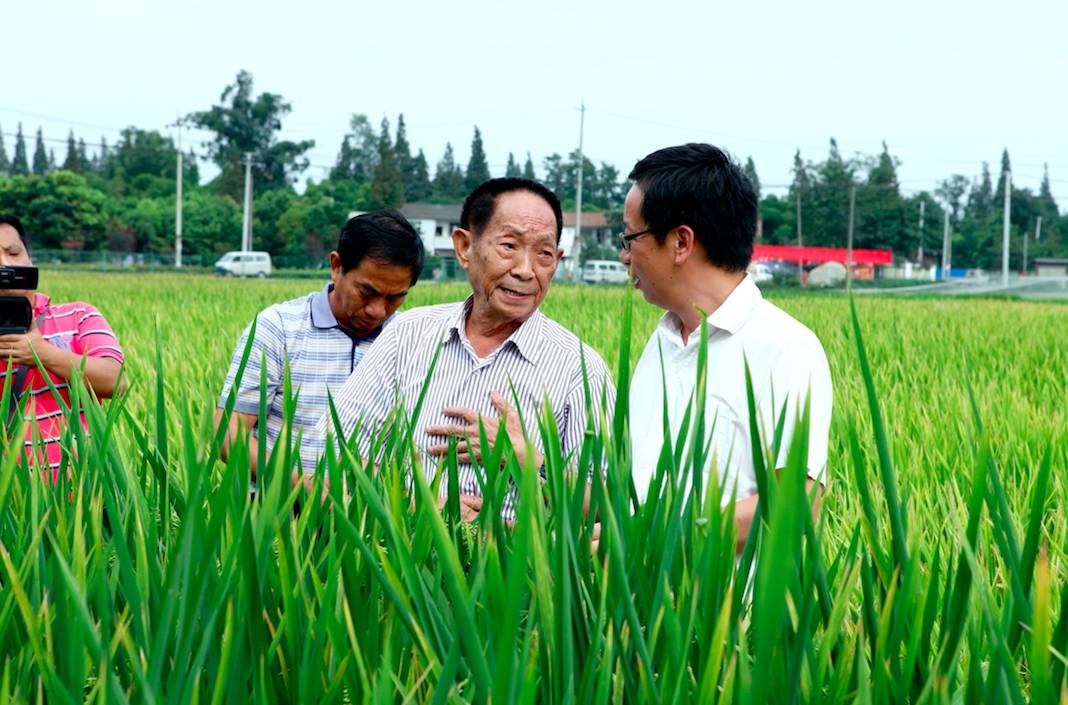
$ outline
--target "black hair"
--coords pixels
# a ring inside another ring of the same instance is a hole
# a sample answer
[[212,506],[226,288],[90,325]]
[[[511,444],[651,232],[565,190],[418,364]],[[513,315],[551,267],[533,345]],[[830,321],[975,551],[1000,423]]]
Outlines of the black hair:
[[563,226],[563,218],[561,206],[558,198],[548,187],[534,180],[516,177],[501,177],[487,180],[474,189],[466,198],[462,207],[460,227],[476,234],[486,226],[493,216],[497,197],[502,194],[515,191],[528,191],[544,199],[551,208],[555,217],[557,242],[559,242]]
[[349,219],[342,228],[336,249],[340,257],[343,274],[357,267],[366,258],[389,265],[405,266],[411,269],[411,285],[415,284],[422,272],[425,255],[423,243],[417,232],[405,217],[395,210],[379,210],[358,215]]
[[642,192],[641,215],[647,226],[662,243],[670,230],[682,225],[690,226],[712,264],[728,271],[737,272],[744,271],[751,261],[756,231],[757,199],[754,187],[739,165],[727,152],[709,144],[691,143],[655,151],[636,163],[629,176]]
[[15,215],[0,214],[0,224],[4,224],[9,225],[15,229],[24,247],[28,252],[29,248],[28,237],[24,227],[19,219]]

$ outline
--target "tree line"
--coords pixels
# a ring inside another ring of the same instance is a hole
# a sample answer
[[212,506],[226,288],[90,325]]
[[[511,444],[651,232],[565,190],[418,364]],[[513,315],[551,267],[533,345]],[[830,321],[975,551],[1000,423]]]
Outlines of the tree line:
[[[208,134],[200,155],[216,165],[218,176],[201,184],[197,154],[191,148],[183,166],[183,252],[208,258],[239,247],[246,158],[253,173],[253,247],[295,260],[317,262],[331,247],[349,211],[401,206],[407,202],[458,203],[475,185],[492,176],[479,127],[474,125],[467,164],[458,163],[450,141],[432,168],[424,150],[410,145],[403,113],[392,124],[384,116],[376,128],[365,114],[353,114],[334,163],[320,180],[309,178],[300,194],[295,185],[311,165],[307,155],[315,140],[281,140],[278,133],[293,106],[277,93],[255,93],[251,74],[241,71],[210,108],[187,115],[183,122]],[[884,144],[880,155],[843,157],[832,138],[826,159],[810,162],[795,154],[792,182],[786,195],[761,194],[762,242],[796,244],[800,233],[806,245],[845,246],[851,188],[856,189],[855,246],[892,249],[898,255],[915,259],[921,246],[926,254],[937,259],[941,252],[943,215],[948,210],[953,233],[952,250],[954,266],[997,268],[1000,264],[1002,203],[1005,170],[1012,167],[1005,151],[996,185],[986,162],[976,178],[953,174],[931,192],[902,190],[896,173],[900,163]],[[158,253],[173,252],[176,168],[176,146],[172,138],[157,131],[128,126],[112,146],[103,139],[91,145],[70,131],[61,164],[38,128],[31,158],[21,123],[13,134],[0,131],[0,211],[20,214],[33,234],[35,247]],[[539,178],[559,195],[567,210],[575,208],[577,178],[581,170],[584,210],[605,211],[611,224],[620,226],[622,203],[628,184],[616,167],[573,152],[544,156],[537,172],[531,154],[508,154],[504,175]],[[1048,171],[1037,194],[1013,185],[1011,222],[1015,253],[1041,216],[1043,239],[1029,245],[1032,255],[1068,256],[1068,215],[1062,217],[1050,192]],[[751,157],[744,166],[760,195],[760,179]],[[9,158],[4,137],[14,138],[13,155]],[[922,236],[919,214],[923,203]]]

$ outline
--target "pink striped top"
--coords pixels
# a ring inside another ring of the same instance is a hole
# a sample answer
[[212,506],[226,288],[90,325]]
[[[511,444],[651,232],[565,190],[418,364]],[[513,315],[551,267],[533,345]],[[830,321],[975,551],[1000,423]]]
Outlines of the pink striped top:
[[[103,316],[91,305],[81,302],[52,304],[48,295],[36,293],[34,305],[34,316],[44,340],[60,349],[82,356],[98,358],[110,358],[122,363],[124,356],[116,336]],[[32,465],[38,468],[56,468],[60,465],[64,420],[64,412],[39,369],[33,369],[25,376],[22,400],[28,399],[25,413],[30,422],[27,428],[26,451]],[[68,382],[49,371],[48,376],[66,406],[70,406]],[[0,360],[0,385],[8,374],[7,360]],[[34,447],[33,439],[35,425],[43,446]],[[87,425],[82,416],[81,420],[83,428]]]

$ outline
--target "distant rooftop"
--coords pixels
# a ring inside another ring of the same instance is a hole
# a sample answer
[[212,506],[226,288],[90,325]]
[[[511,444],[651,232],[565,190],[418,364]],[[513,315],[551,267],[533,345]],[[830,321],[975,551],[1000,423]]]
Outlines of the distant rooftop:
[[459,222],[462,208],[462,204],[437,204],[416,202],[406,204],[399,210],[407,219],[424,220],[433,220],[453,222]]

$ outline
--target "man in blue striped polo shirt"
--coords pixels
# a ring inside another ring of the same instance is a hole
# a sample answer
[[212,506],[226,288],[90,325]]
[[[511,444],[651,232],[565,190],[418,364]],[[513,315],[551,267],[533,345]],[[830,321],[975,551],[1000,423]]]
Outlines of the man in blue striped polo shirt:
[[[255,477],[259,441],[265,439],[269,453],[283,428],[284,376],[287,364],[293,393],[297,398],[292,427],[293,441],[302,436],[300,454],[305,473],[313,471],[317,453],[304,440],[328,406],[328,392],[336,393],[360,362],[420,276],[424,260],[423,242],[408,221],[396,211],[386,210],[363,214],[350,219],[342,229],[336,250],[330,253],[331,280],[320,290],[293,300],[270,306],[258,315],[251,353],[237,390],[234,408],[221,456],[225,459],[231,442],[249,432],[251,467]],[[252,326],[246,329],[237,344],[218,404],[215,424],[219,424]],[[267,429],[257,429],[260,397],[261,361],[266,373]]]
[[[599,354],[539,310],[562,254],[559,244],[563,218],[557,196],[539,182],[516,178],[498,178],[483,183],[468,196],[462,209],[461,225],[452,235],[457,261],[466,272],[473,292],[467,301],[412,309],[398,316],[372,346],[365,360],[333,398],[344,434],[356,433],[359,452],[368,458],[374,435],[388,430],[391,414],[396,405],[411,415],[439,345],[440,354],[426,390],[421,415],[413,420],[414,440],[425,472],[432,477],[451,437],[458,439],[459,487],[463,504],[474,512],[480,505],[481,488],[475,467],[481,452],[477,445],[480,416],[490,439],[496,439],[498,426],[503,422],[522,465],[526,463],[524,430],[513,407],[517,400],[534,447],[529,466],[542,467],[543,459],[537,420],[549,403],[564,454],[576,458],[590,420],[599,421],[602,411],[587,404],[587,389],[595,407],[606,397],[609,414],[616,394],[608,368]],[[314,431],[320,443],[334,430],[330,417],[322,418]],[[514,519],[514,492],[507,497],[501,514],[505,520]],[[448,483],[442,482],[439,491],[446,492]]]

